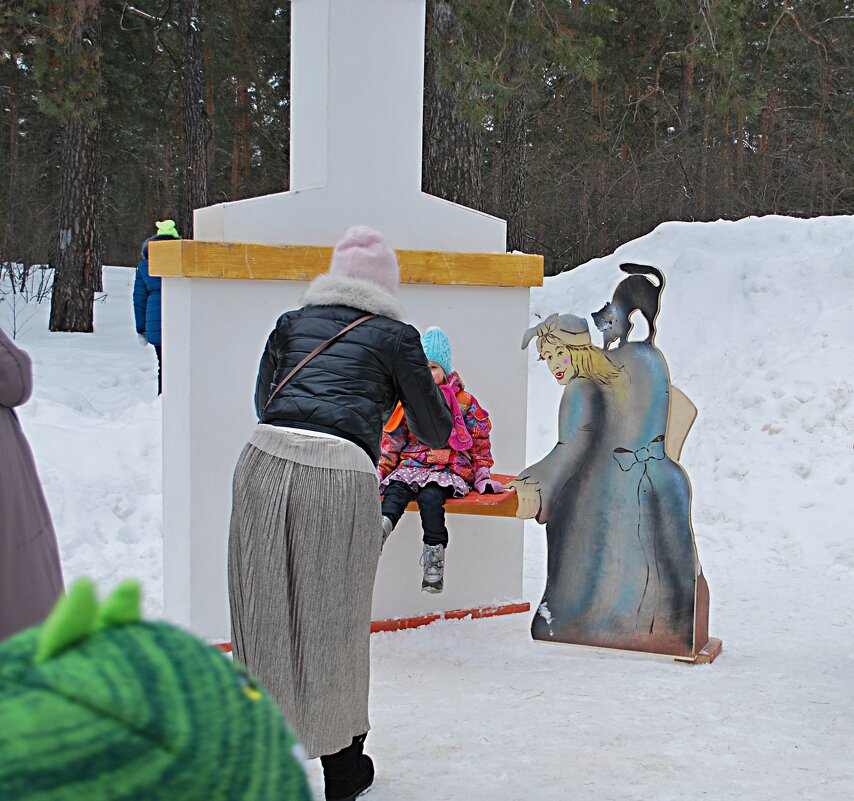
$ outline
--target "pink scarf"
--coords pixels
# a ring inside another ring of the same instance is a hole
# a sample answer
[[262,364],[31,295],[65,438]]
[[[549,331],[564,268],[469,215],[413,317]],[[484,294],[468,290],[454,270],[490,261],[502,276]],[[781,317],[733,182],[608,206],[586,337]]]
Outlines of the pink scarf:
[[472,437],[465,425],[464,419],[458,402],[455,389],[451,384],[447,383],[439,386],[452,413],[453,421],[453,427],[448,442],[452,449],[459,451],[465,451],[470,449],[473,443]]

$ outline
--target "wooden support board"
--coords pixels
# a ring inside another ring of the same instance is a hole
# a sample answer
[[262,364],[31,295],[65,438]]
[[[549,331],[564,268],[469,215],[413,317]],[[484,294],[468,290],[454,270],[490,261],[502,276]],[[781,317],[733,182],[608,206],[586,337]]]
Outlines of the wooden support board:
[[[310,281],[328,270],[333,249],[329,247],[175,240],[149,243],[150,274],[165,277],[214,278],[219,279]],[[402,283],[409,284],[521,287],[543,286],[543,259],[542,255],[494,253],[463,253],[432,251],[397,250]]]
[[665,449],[668,456],[673,460],[678,462],[681,456],[681,451],[688,434],[696,419],[698,412],[696,407],[690,399],[678,388],[670,384],[670,407],[666,434]]
[[[691,656],[683,657],[675,657],[676,661],[692,664],[708,664],[714,661],[722,651],[722,640],[709,636],[710,591],[705,576],[701,570],[697,578],[695,602],[694,652]],[[699,648],[700,643],[706,644]]]
[[717,638],[710,638],[705,646],[697,652],[696,656],[690,657],[676,657],[674,661],[682,662],[688,664],[709,664],[715,660],[722,652],[722,641]]

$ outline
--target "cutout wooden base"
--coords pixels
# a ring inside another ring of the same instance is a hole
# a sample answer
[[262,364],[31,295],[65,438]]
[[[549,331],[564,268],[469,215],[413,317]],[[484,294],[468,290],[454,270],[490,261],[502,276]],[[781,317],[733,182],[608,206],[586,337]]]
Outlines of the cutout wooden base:
[[693,657],[676,657],[674,661],[690,664],[709,664],[715,660],[722,652],[722,641],[717,638],[710,638],[705,646]]

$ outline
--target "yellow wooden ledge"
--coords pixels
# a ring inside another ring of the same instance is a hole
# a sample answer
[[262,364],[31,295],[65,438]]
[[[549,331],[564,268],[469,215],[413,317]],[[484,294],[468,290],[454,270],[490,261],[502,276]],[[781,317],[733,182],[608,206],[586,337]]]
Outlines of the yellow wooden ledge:
[[[332,247],[215,242],[178,240],[149,242],[150,274],[166,277],[214,278],[224,279],[309,281],[327,271],[332,253]],[[398,250],[397,255],[401,270],[401,282],[411,284],[456,285],[519,287],[541,286],[543,282],[543,257],[539,255],[515,254],[452,253],[446,252]]]

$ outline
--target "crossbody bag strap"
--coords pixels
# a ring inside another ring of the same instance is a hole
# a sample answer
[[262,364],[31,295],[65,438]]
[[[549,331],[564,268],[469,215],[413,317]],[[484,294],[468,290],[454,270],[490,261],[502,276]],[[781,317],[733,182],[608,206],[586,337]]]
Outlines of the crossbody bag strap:
[[264,407],[265,411],[273,399],[279,392],[294,376],[300,370],[315,357],[333,343],[349,331],[367,321],[376,317],[376,315],[366,315],[356,320],[349,324],[329,339],[318,346],[298,363],[272,391]]

